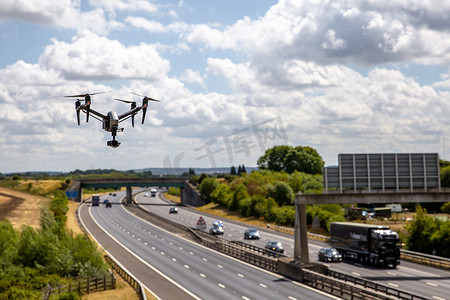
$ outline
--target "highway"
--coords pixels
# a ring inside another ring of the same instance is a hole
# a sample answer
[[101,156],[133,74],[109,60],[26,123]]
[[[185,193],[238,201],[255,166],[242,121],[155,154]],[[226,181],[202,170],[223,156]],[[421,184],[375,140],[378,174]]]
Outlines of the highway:
[[306,299],[336,299],[336,298],[280,276],[234,259],[216,252],[183,238],[182,234],[174,234],[147,222],[126,211],[123,206],[118,204],[119,198],[124,196],[124,192],[117,192],[117,196],[102,197],[102,201],[107,198],[113,203],[112,208],[107,208],[103,205],[92,207],[88,204],[81,204],[79,212],[80,220],[94,238],[131,273],[135,276],[138,281],[161,299]]
[[[450,272],[448,271],[404,261],[395,269],[387,269],[364,265],[354,262],[347,261],[342,263],[332,263],[326,264],[330,269],[377,282],[390,287],[425,297],[430,299],[441,300],[446,300],[450,299]],[[157,197],[144,197],[144,193],[138,193],[136,199],[144,208],[178,223],[191,227],[195,227],[200,216],[202,216],[206,222],[208,232],[214,220],[223,220],[225,230],[224,235],[220,237],[236,241],[241,241],[261,247],[263,247],[269,241],[277,240],[283,243],[285,250],[285,255],[289,256],[293,256],[293,236],[274,231],[263,227],[259,228],[261,235],[261,240],[244,240],[243,236],[245,229],[249,228],[248,225],[242,224],[228,220],[200,213],[190,208],[178,206],[178,214],[169,214],[169,208],[174,206],[161,197],[161,193],[157,193]],[[320,248],[330,246],[327,244],[319,241],[309,240],[309,253],[311,261],[317,261],[317,253]]]

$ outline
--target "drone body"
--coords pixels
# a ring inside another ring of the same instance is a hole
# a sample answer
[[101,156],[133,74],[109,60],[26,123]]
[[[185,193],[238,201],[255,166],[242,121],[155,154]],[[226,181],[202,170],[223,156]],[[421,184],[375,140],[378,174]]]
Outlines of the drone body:
[[[116,139],[117,132],[123,132],[124,128],[119,128],[119,123],[129,118],[133,119],[132,120],[132,127],[134,127],[134,118],[137,113],[141,110],[143,111],[142,122],[144,124],[146,112],[148,105],[148,101],[155,101],[159,102],[159,100],[154,99],[144,96],[142,106],[137,106],[136,102],[132,101],[125,100],[119,99],[114,99],[119,101],[131,104],[131,109],[124,113],[119,115],[114,111],[110,111],[105,115],[95,110],[91,109],[91,96],[99,93],[93,93],[89,94],[83,94],[79,95],[65,96],[66,97],[84,97],[84,100],[78,98],[75,103],[75,107],[77,118],[77,122],[80,126],[80,110],[86,114],[86,122],[88,122],[90,114],[96,119],[102,122],[102,129],[108,132],[111,132],[113,140],[107,142],[107,146],[111,146],[112,148],[116,148],[121,144]],[[84,104],[81,102],[84,101]]]

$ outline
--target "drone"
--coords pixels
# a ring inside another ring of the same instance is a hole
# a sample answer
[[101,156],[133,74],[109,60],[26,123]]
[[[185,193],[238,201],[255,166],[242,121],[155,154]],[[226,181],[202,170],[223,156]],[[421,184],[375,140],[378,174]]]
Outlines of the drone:
[[128,119],[131,118],[132,123],[132,127],[134,127],[134,119],[136,114],[141,110],[143,111],[142,120],[142,125],[144,123],[149,100],[150,101],[160,102],[161,101],[134,93],[131,94],[144,97],[142,101],[142,106],[138,106],[135,101],[124,100],[115,98],[115,100],[131,104],[131,109],[128,111],[119,115],[114,111],[110,111],[105,115],[92,109],[91,107],[91,96],[104,93],[106,92],[101,92],[97,93],[90,93],[66,96],[64,97],[84,97],[84,99],[76,99],[75,103],[75,107],[78,125],[80,126],[80,110],[86,114],[86,122],[88,122],[90,114],[93,118],[102,122],[102,129],[112,134],[112,140],[108,141],[106,145],[116,149],[121,143],[116,138],[117,132],[123,132],[124,128],[119,128],[119,123]]

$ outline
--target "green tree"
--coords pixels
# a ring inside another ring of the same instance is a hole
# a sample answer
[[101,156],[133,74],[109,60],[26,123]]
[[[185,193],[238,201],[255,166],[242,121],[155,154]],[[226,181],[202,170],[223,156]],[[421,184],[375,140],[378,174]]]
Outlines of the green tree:
[[224,184],[220,184],[210,195],[211,200],[216,203],[217,203],[222,206],[227,206],[232,194],[231,191],[228,186]]
[[286,182],[277,181],[273,183],[275,184],[269,184],[266,189],[267,191],[267,197],[271,197],[272,198],[276,201],[279,206],[288,205],[293,205],[295,197],[294,193],[292,189]]
[[284,145],[276,146],[266,150],[263,156],[258,159],[257,164],[260,169],[266,169],[278,172],[283,171],[288,173],[292,173],[297,170],[298,171],[313,174],[321,174],[324,163],[321,157],[314,148],[307,146],[299,146],[295,147]]
[[440,209],[442,209],[440,210],[444,213],[450,214],[450,202],[446,202],[448,203],[443,204]]
[[236,211],[238,209],[240,201],[249,197],[246,187],[242,184],[238,184],[240,185],[235,186],[233,192],[232,198],[228,205],[228,209],[232,211]]
[[445,166],[447,167],[441,167],[440,172],[441,186],[444,187],[450,187],[450,166]]
[[207,178],[203,179],[200,185],[199,189],[202,200],[208,203],[211,201],[210,196],[213,191],[219,186],[219,184],[215,178]]
[[236,168],[233,166],[232,166],[230,171],[230,175],[237,175]]
[[426,210],[419,205],[416,208],[416,219],[410,224],[406,227],[409,235],[406,241],[406,244],[409,250],[425,253],[431,254],[434,247],[431,242],[431,237],[436,229],[436,222],[430,217],[426,215]]
[[437,255],[439,255],[445,257],[450,257],[450,222],[446,222],[440,221],[440,225],[438,229],[431,236],[431,242],[436,250],[437,250]]

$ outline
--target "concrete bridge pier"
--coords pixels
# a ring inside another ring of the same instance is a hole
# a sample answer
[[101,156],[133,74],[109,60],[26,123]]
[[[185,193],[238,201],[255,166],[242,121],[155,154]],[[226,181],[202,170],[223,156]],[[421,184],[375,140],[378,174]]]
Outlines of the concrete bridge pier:
[[133,203],[132,194],[132,190],[131,186],[126,186],[126,203],[129,204]]

